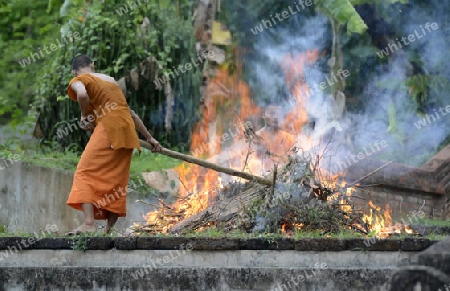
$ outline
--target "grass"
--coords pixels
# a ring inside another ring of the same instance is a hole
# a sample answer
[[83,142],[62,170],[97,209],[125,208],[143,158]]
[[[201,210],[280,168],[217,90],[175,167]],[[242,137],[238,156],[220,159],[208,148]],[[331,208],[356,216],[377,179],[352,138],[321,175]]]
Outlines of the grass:
[[87,244],[88,238],[89,237],[80,235],[81,236],[76,236],[72,238],[71,246],[72,250],[77,251],[83,251],[87,250]]
[[[12,154],[18,154],[20,161],[36,166],[67,171],[71,172],[75,172],[76,168],[82,154],[68,150],[62,151],[51,150],[51,147],[41,147],[35,141],[26,143],[15,139],[11,139],[0,146],[0,157],[7,157]],[[159,154],[153,153],[146,149],[142,149],[140,156],[137,150],[134,151],[132,158],[130,170],[130,184],[132,182],[139,187],[133,189],[147,196],[159,194],[157,190],[152,188],[147,185],[142,177],[141,173],[148,172],[160,171],[173,168],[181,164],[181,161]]]
[[450,227],[450,221],[441,220],[439,219],[421,218],[422,219],[417,219],[417,221],[413,224],[418,225],[423,225],[441,227]]
[[133,154],[131,166],[130,170],[130,174],[155,171],[160,171],[166,169],[170,169],[179,166],[181,163],[181,161],[165,156],[160,154],[154,153],[146,149],[142,149],[140,156],[138,154],[136,149],[134,154]]
[[102,231],[98,231],[94,233],[83,233],[70,237],[71,241],[71,249],[75,251],[83,251],[87,250],[87,248],[88,240],[92,237],[102,237],[109,236]]
[[[20,231],[12,233],[8,232],[5,228],[5,230],[4,232],[0,232],[0,237],[36,237],[36,234],[32,233],[22,232]],[[43,236],[42,231],[38,231],[37,234],[40,238],[46,237],[44,238],[57,238],[62,236],[62,234],[54,233],[50,232],[45,232]]]
[[[54,151],[49,152],[24,152],[22,155],[22,161],[39,166],[64,170],[72,171],[74,172],[82,154],[80,154],[69,151],[62,152]],[[140,156],[138,155],[137,150],[133,155],[130,170],[130,175],[139,174],[143,172],[161,171],[161,170],[173,168],[181,164],[181,162],[163,155],[152,153],[144,148]]]
[[338,233],[330,233],[324,234],[320,231],[307,231],[297,230],[292,234],[288,235],[280,231],[276,233],[267,231],[262,233],[248,233],[244,231],[240,230],[225,231],[214,226],[209,227],[205,228],[198,231],[192,231],[185,234],[184,236],[188,237],[225,238],[265,238],[269,240],[272,240],[280,238],[291,238],[297,240],[297,239],[312,238],[338,238],[342,239],[353,238],[365,238],[362,234],[349,230],[345,230]]
[[[214,238],[266,238],[269,242],[281,238],[290,238],[295,240],[299,240],[307,238],[331,238],[346,239],[365,238],[368,237],[356,231],[348,230],[343,230],[337,233],[329,233],[323,234],[323,232],[318,230],[311,231],[295,230],[293,234],[288,235],[280,231],[277,233],[270,232],[258,233],[250,233],[240,230],[225,231],[214,226],[209,227],[196,231],[192,231],[185,234],[182,236],[191,237]],[[431,240],[442,240],[449,236],[431,233],[425,237]],[[402,240],[408,237],[416,237],[414,236],[402,235],[398,235],[387,239],[393,239]],[[160,236],[179,236],[175,235],[164,234]]]
[[307,231],[295,230],[293,237],[294,239],[313,238],[336,238],[343,239],[360,238],[364,238],[364,237],[361,233],[349,230],[342,230],[341,232],[337,233],[329,233],[323,234],[322,231],[314,230],[316,231]]
[[443,235],[431,233],[432,234],[430,234],[425,238],[427,238],[434,241],[437,240],[443,240],[447,238],[448,237],[447,235]]
[[216,238],[248,238],[255,237],[253,234],[240,230],[225,231],[221,229],[214,226],[206,228],[205,228],[199,231],[193,231],[188,233],[187,232],[185,236],[190,237],[195,237]]
[[141,174],[141,173],[146,172],[161,172],[162,170],[169,169],[176,167],[181,164],[181,161],[159,154],[155,153],[143,148],[141,154],[139,155],[137,150],[133,153],[130,170],[130,181],[133,181],[135,185],[139,185],[135,190],[147,196],[152,195],[156,195],[160,193],[158,191],[148,186],[145,182]]
[[[256,238],[263,238],[272,243],[281,238],[290,238],[296,240],[311,238],[333,238],[344,239],[367,238],[363,235],[361,233],[350,230],[344,230],[338,233],[331,233],[323,234],[320,230],[308,231],[296,230],[291,236],[281,232],[281,230],[277,233],[266,232],[262,233],[249,233],[242,230],[237,230],[225,231],[215,226],[210,226],[197,231],[188,232],[182,235],[182,237],[199,238],[239,238],[243,239]],[[83,250],[83,246],[85,242],[85,237],[111,237],[109,236],[115,237],[120,233],[113,229],[111,234],[106,234],[102,231],[99,231],[93,234],[82,234],[72,237],[73,245],[72,249],[77,250]],[[1,225],[0,230],[0,237],[32,237],[36,234],[23,232],[9,233],[5,227]],[[180,237],[180,234],[171,234],[163,233],[152,235],[143,232],[139,237]],[[424,238],[434,241],[445,240],[449,235],[443,235],[431,233]],[[61,234],[55,233],[46,233],[45,237],[52,238],[66,237]],[[391,239],[402,240],[408,237],[415,237],[417,236],[402,235],[398,235],[386,239]]]
[[62,152],[58,152],[53,152],[42,153],[34,152],[24,152],[22,156],[22,161],[30,164],[42,167],[63,170],[68,171],[75,172],[79,159],[79,155],[70,151]]

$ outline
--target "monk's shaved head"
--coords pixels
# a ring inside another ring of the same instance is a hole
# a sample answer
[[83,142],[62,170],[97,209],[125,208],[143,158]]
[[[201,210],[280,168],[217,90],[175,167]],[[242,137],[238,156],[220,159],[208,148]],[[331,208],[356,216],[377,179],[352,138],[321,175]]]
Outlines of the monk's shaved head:
[[274,105],[268,105],[264,110],[263,116],[262,116],[265,121],[265,126],[269,128],[276,129],[280,128],[279,127],[279,121],[281,117],[282,109],[280,106]]
[[74,70],[80,70],[78,69],[89,67],[92,63],[92,62],[91,58],[86,55],[82,54],[80,55],[79,55],[73,59],[72,68]]
[[281,115],[282,110],[281,106],[274,105],[270,105],[266,107],[265,106],[264,113],[266,115],[274,115],[276,116]]

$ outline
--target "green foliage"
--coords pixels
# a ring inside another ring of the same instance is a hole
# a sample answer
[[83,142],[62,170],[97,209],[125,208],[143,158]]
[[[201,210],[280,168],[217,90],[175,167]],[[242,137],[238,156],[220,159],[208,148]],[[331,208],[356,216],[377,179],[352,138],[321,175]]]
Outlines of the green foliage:
[[153,153],[146,149],[142,149],[141,155],[138,155],[136,151],[132,158],[132,163],[130,173],[138,173],[154,171],[160,171],[164,169],[168,169],[173,168],[181,164],[181,161],[157,153]]
[[439,241],[444,240],[448,238],[448,235],[445,235],[432,233],[428,235],[428,239],[430,239],[432,241]]
[[356,238],[360,238],[364,237],[361,233],[353,230],[344,229],[338,232],[329,232],[325,234],[324,232],[319,230],[307,231],[299,229],[295,229],[294,232],[293,238],[297,240],[307,238],[325,238],[323,237],[330,238],[349,239]]
[[[84,131],[79,130],[62,139],[56,137],[56,131],[79,116],[78,104],[69,100],[65,92],[71,77],[71,59],[81,53],[89,55],[94,59],[96,71],[111,75],[117,80],[128,74],[131,69],[139,67],[139,63],[151,56],[155,57],[166,72],[192,61],[195,56],[195,43],[191,13],[195,1],[179,0],[173,5],[167,5],[168,1],[142,1],[142,5],[128,6],[128,2],[111,0],[104,3],[97,1],[90,3],[83,1],[67,1],[63,4],[57,1],[51,1],[48,7],[61,8],[60,21],[62,25],[59,35],[53,39],[53,43],[71,33],[77,32],[81,37],[70,42],[60,49],[52,53],[51,58],[47,58],[37,73],[40,77],[36,85],[34,107],[41,113],[39,122],[45,134],[45,140],[52,144],[56,143],[64,148],[69,147],[81,151],[89,139]],[[173,109],[172,127],[176,130],[166,133],[164,120],[166,116],[166,97],[162,90],[155,90],[154,74],[148,79],[143,78],[141,73],[138,81],[139,85],[137,89],[131,86],[131,81],[127,79],[128,103],[142,119],[152,133],[158,139],[166,146],[179,146],[185,149],[190,142],[190,134],[197,119],[197,110],[200,96],[199,87],[201,80],[201,72],[195,68],[171,80],[175,101]],[[145,19],[147,27],[141,26]],[[123,13],[125,8],[128,12]]]
[[21,146],[21,142],[20,140],[15,138],[10,138],[12,139],[8,139],[2,144],[0,144],[0,157],[7,157],[8,155],[21,154],[22,154],[23,151]]
[[395,22],[399,19],[395,19],[391,13],[387,13],[385,12],[393,10],[393,5],[397,4],[410,4],[410,0],[350,0],[351,3],[356,6],[359,5],[371,5],[376,7],[380,18],[389,23]]
[[348,228],[349,222],[348,224],[349,219],[346,215],[339,211],[337,211],[325,203],[318,202],[314,204],[304,204],[297,207],[293,209],[293,215],[292,222],[298,224],[302,224],[302,230],[310,231],[317,230],[324,234],[330,232],[334,233],[338,233]]
[[426,102],[428,98],[429,78],[429,76],[421,74],[419,74],[408,78],[405,82],[405,85],[409,87],[409,92],[413,100],[418,104],[419,110],[422,109]]
[[396,113],[396,109],[395,104],[391,99],[388,108],[388,119],[389,121],[388,132],[392,133],[396,131],[397,127],[396,122],[397,122]]
[[24,156],[23,161],[32,164],[39,166],[64,170],[74,172],[78,163],[80,158],[78,153],[70,150],[66,149],[62,151],[54,151],[49,149],[45,152],[47,150],[43,149],[40,151],[29,152]]
[[227,233],[222,229],[218,228],[214,226],[211,226],[197,232],[192,232],[187,234],[188,237],[216,237],[214,238],[222,237],[226,237],[227,235]]
[[350,0],[350,2],[354,5],[370,4],[385,5],[394,4],[398,3],[405,4],[409,3],[409,0]]
[[59,7],[55,6],[48,8],[48,0],[37,0],[33,1],[21,0],[13,0],[9,1],[0,1],[0,51],[2,51],[2,58],[0,58],[0,67],[4,69],[0,71],[0,88],[2,88],[0,95],[0,124],[12,121],[12,125],[17,125],[22,119],[29,109],[29,105],[32,101],[34,96],[34,81],[38,73],[39,69],[45,62],[45,58],[51,58],[48,56],[35,56],[36,61],[27,66],[23,67],[18,63],[29,56],[32,53],[38,53],[40,48],[48,41],[53,38],[58,31],[57,21]]
[[417,74],[410,77],[405,80],[405,84],[408,88],[408,92],[415,104],[417,104],[417,111],[423,115],[427,108],[435,108],[441,106],[445,106],[449,104],[440,102],[439,98],[442,94],[442,92],[448,92],[450,89],[450,83],[448,79],[441,75]]
[[332,18],[336,20],[342,25],[347,24],[347,33],[350,34],[353,32],[360,34],[363,34],[367,29],[367,25],[366,25],[349,0],[315,0],[314,2],[317,8],[322,12],[328,15]]
[[78,235],[77,235],[72,238],[71,246],[72,250],[79,251],[83,251],[87,250],[87,243],[89,238],[86,236],[82,234]]
[[450,227],[450,221],[446,220],[437,219],[433,218],[417,218],[417,219],[415,224],[419,225],[423,225],[441,227]]

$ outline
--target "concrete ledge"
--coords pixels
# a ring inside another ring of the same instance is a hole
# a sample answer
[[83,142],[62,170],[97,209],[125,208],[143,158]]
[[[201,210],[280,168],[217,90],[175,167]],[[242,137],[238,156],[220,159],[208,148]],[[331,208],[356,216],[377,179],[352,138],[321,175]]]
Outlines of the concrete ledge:
[[[348,244],[353,240],[328,239],[324,239],[307,239],[297,240],[295,243],[295,250],[300,251],[309,251],[307,250],[316,251],[340,251],[349,250],[348,246],[352,243]],[[358,238],[357,241],[361,241]]]
[[66,291],[79,290],[133,290],[190,291],[209,290],[213,291],[234,290],[270,290],[274,291],[307,290],[335,291],[339,290],[360,291],[376,291],[387,290],[389,279],[393,274],[393,269],[374,269],[370,268],[358,269],[328,269],[319,271],[312,269],[297,269],[287,268],[283,269],[251,268],[203,268],[194,270],[186,268],[172,268],[168,269],[162,268],[150,271],[142,277],[136,274],[137,268],[97,268],[62,267],[58,268],[0,268],[0,275],[0,290],[62,290]]
[[136,250],[132,251],[116,250],[99,251],[95,250],[82,251],[62,250],[24,250],[19,252],[0,257],[0,267],[66,267],[70,266],[85,267],[110,267],[114,266],[129,267],[142,267],[155,263],[156,267],[222,268],[232,267],[239,267],[295,268],[309,268],[317,263],[326,263],[329,268],[360,268],[364,267],[381,268],[387,268],[399,265],[409,264],[416,252],[379,252],[375,251],[367,252],[344,251],[340,252],[326,251],[321,252],[307,251],[240,250],[218,251],[154,250]]
[[[402,240],[376,241],[367,247],[364,239],[308,239],[298,240],[286,239],[270,240],[257,238],[253,239],[199,238],[173,237],[123,237],[117,238],[99,237],[55,238],[44,238],[29,246],[28,249],[12,250],[24,238],[20,237],[0,238],[0,245],[3,249],[0,254],[0,290],[100,290],[104,291],[135,290],[189,291],[208,290],[226,291],[231,290],[268,290],[272,291],[311,290],[331,291],[340,290],[365,290],[369,291],[388,290],[390,279],[399,267],[411,265],[418,261],[418,252],[437,242],[426,239],[417,239],[411,238]],[[431,262],[442,257],[442,249],[433,247],[428,249],[435,255],[431,257]],[[83,244],[89,250],[81,251],[71,250],[72,243]],[[371,251],[356,251],[367,248]]]
[[36,249],[20,251],[0,260],[0,290],[165,290],[196,290],[270,290],[274,291],[303,290],[387,290],[387,283],[398,265],[410,265],[417,252],[389,252],[321,251],[235,250],[212,251],[196,250],[189,251],[171,250],[92,250],[84,251]]
[[[106,237],[82,237],[72,238],[68,237],[58,238],[44,238],[37,240],[31,245],[27,244],[29,237],[0,237],[0,250],[9,250],[14,247],[19,250],[19,244],[22,250],[31,249],[47,249],[51,250],[68,249],[72,249],[72,244],[77,241],[82,241],[87,250],[109,250],[113,249],[122,250],[175,250],[185,248],[189,244],[191,250],[206,250],[210,251],[231,250],[277,250],[282,251],[286,250],[309,251],[341,251],[352,250],[357,251],[361,250],[376,251],[422,251],[437,242],[422,238],[388,239],[377,239],[372,242],[368,239],[359,238],[355,239],[320,238],[312,239],[305,239],[297,240],[286,238],[277,239],[257,238],[244,239],[232,238],[156,237],[118,237],[114,238]],[[25,244],[20,242],[25,239]]]

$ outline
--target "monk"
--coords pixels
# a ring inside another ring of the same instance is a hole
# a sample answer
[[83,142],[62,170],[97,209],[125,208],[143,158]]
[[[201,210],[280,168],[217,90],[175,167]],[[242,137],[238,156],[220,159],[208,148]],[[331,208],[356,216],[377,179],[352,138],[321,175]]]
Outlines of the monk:
[[280,127],[281,106],[270,105],[266,107],[262,116],[265,122],[265,126],[256,132],[256,135],[261,138],[256,140],[257,147],[256,151],[257,155],[264,163],[263,168],[268,167],[265,171],[270,171],[273,167],[273,163],[283,163],[287,162],[286,156],[292,148],[294,144],[294,136],[285,131],[283,131]]
[[113,78],[104,74],[95,72],[92,60],[87,55],[79,55],[73,59],[72,70],[74,77],[70,82],[67,91],[69,97],[80,105],[81,113],[80,127],[87,131],[94,131],[81,157],[74,175],[73,185],[68,199],[67,204],[75,209],[83,211],[84,217],[84,223],[67,235],[73,235],[79,233],[96,231],[95,220],[107,219],[105,232],[109,233],[119,217],[126,217],[126,196],[133,148],[141,151],[138,137],[136,130],[140,132],[153,147],[153,152],[160,152],[162,148],[158,141],[153,138],[135,112],[129,108],[121,89]]

